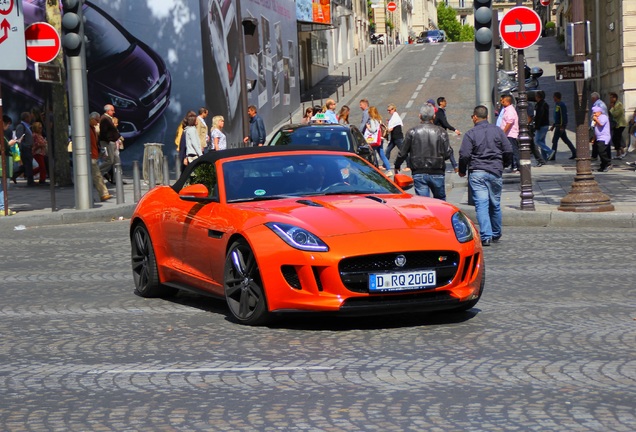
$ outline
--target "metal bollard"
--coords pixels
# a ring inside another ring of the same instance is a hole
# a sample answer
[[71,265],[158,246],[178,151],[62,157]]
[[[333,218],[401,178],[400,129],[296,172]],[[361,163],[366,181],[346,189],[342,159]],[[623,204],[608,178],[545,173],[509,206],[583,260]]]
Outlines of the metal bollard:
[[133,195],[134,203],[140,202],[141,194],[141,182],[139,170],[139,166],[138,161],[134,160],[133,163]]
[[323,97],[323,91],[322,87],[319,87],[320,95],[320,106],[322,107],[324,106]]
[[364,57],[364,76],[368,75],[367,74],[367,67],[366,56],[366,52],[363,57]]
[[179,155],[178,152],[175,156],[175,175],[176,179],[179,179],[181,175],[181,167],[182,165],[180,160],[179,159]]
[[163,184],[166,185],[170,185],[170,177],[169,164],[168,157],[164,155],[163,160]]
[[357,87],[358,83],[358,64],[356,63],[354,64],[355,72],[355,84]]
[[361,82],[363,78],[362,69],[362,55],[359,59],[359,66],[360,76],[360,80]]
[[343,99],[345,95],[344,82],[345,82],[344,77],[344,72],[342,72],[342,95]]
[[351,91],[351,78],[350,67],[348,67],[348,79],[349,87],[349,91]]
[[[148,172],[148,178],[149,176],[148,185],[148,189],[150,190],[155,187],[156,183],[155,182],[155,175],[154,168],[150,168]],[[154,167],[154,157],[151,155],[148,159],[150,167]]]
[[116,187],[116,203],[121,204],[125,202],[124,191],[122,177],[122,172],[121,163],[116,163],[114,167],[114,171]]

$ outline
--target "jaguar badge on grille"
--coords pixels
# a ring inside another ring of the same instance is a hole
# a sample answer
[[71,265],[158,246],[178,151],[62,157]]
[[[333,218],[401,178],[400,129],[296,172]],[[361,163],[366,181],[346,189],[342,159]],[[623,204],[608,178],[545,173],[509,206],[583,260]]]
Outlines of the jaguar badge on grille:
[[395,264],[399,267],[404,267],[406,263],[406,257],[403,255],[398,255],[395,259]]

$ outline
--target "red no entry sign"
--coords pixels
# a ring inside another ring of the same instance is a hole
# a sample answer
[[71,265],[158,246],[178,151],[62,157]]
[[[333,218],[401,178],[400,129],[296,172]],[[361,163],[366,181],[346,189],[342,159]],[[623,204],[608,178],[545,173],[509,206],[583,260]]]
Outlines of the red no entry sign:
[[31,61],[38,63],[47,63],[53,60],[59,53],[61,44],[59,35],[53,26],[47,23],[41,22],[30,24],[25,30],[26,54]]
[[549,6],[550,4],[550,0],[540,0],[540,4],[543,6]]
[[389,12],[393,12],[397,10],[397,4],[394,2],[392,1],[387,4],[387,9]]
[[540,37],[542,30],[542,24],[539,15],[533,10],[527,7],[519,6],[511,9],[504,15],[500,23],[499,28],[500,35],[506,44],[515,49],[525,49],[533,45]]

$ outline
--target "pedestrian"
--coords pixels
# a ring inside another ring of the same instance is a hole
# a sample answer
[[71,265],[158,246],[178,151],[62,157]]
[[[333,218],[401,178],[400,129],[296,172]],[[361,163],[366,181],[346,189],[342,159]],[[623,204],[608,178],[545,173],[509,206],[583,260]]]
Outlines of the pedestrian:
[[256,106],[250,105],[247,110],[250,121],[249,130],[250,128],[249,136],[244,137],[244,143],[248,144],[252,146],[261,146],[265,144],[266,136],[267,136],[265,126],[262,118],[258,115]]
[[445,183],[445,160],[449,159],[453,151],[450,145],[447,132],[444,128],[434,125],[435,107],[426,103],[420,110],[419,117],[421,123],[408,131],[397,156],[394,167],[397,173],[403,161],[408,158],[411,169],[416,195],[432,197],[442,200],[446,200]]
[[338,119],[335,111],[336,107],[336,102],[332,99],[328,99],[325,104],[326,109],[325,112],[326,123],[333,124],[338,124]]
[[460,148],[459,167],[459,177],[469,175],[468,180],[479,226],[480,237],[483,246],[490,246],[491,242],[497,243],[502,235],[501,195],[503,183],[502,175],[504,167],[512,163],[512,148],[502,129],[493,124],[488,123],[488,109],[482,105],[475,107],[472,117],[474,127],[465,134]]
[[622,103],[618,99],[618,95],[614,92],[610,92],[610,108],[609,106],[610,123],[612,127],[611,131],[612,135],[612,141],[616,154],[616,159],[622,159],[626,154],[626,146],[623,137],[623,133],[627,125],[627,122],[625,116],[625,111]]
[[[461,132],[457,129],[449,124],[447,119],[446,112],[447,100],[443,97],[437,97],[437,103],[438,107],[435,112],[435,119],[434,124],[438,125],[447,130],[453,131],[457,136],[461,136]],[[450,160],[454,173],[458,172],[458,165],[456,161],[453,153],[452,152]]]
[[100,121],[100,114],[97,112],[92,112],[89,116],[89,127],[91,150],[90,149],[91,159],[91,173],[93,185],[97,191],[102,202],[106,201],[112,197],[104,183],[104,179],[101,173],[99,165],[100,154],[99,143],[99,134],[97,129]]
[[636,109],[635,109],[630,120],[628,125],[629,145],[627,149],[628,153],[633,151],[636,147],[634,143],[634,141],[636,137]]
[[[3,115],[3,140],[2,144],[5,146],[5,155],[6,161],[3,167],[0,160],[0,217],[16,215],[16,212],[7,207],[5,209],[5,189],[8,189],[8,180],[11,175],[11,173],[13,166],[12,150],[15,145],[19,143],[18,138],[13,138],[10,129],[12,123],[10,117]],[[7,180],[3,184],[1,181],[4,175]]]
[[553,95],[553,99],[555,103],[554,114],[554,122],[549,130],[554,131],[552,141],[552,151],[554,151],[554,157],[555,159],[558,147],[558,143],[560,139],[566,144],[571,152],[571,156],[569,159],[571,160],[576,158],[576,148],[567,136],[567,132],[566,130],[568,121],[568,117],[566,104],[562,100],[562,96],[560,92],[555,92]]
[[197,115],[192,111],[187,114],[184,130],[186,149],[185,165],[187,165],[202,155],[202,149],[201,149],[199,136],[197,130]]
[[539,148],[541,150],[543,159],[547,162],[548,161],[553,160],[555,153],[546,143],[546,136],[550,126],[549,117],[549,106],[545,100],[545,92],[539,89],[535,94],[536,99],[534,121],[535,143]]
[[34,175],[39,174],[39,185],[46,185],[47,172],[46,167],[47,146],[48,147],[47,141],[42,134],[43,128],[42,123],[36,120],[31,126],[33,138],[33,143],[32,150],[34,159],[37,163],[39,167],[33,170]]
[[[599,92],[592,92],[590,95],[590,99],[592,103],[590,110],[592,112],[593,107],[600,107],[603,115],[608,116],[609,112],[606,105],[601,98]],[[593,144],[591,159],[596,161],[598,157],[597,149],[598,150],[597,146]],[[594,124],[592,119],[590,126],[591,132],[591,136],[594,137]],[[606,147],[606,151],[609,151],[608,157],[611,159],[611,146]]]
[[15,127],[16,136],[19,140],[20,155],[22,162],[22,164],[18,170],[14,171],[12,179],[15,184],[16,182],[16,178],[23,173],[27,181],[27,186],[35,186],[33,166],[33,155],[32,151],[33,141],[33,137],[31,129],[31,122],[32,116],[30,112],[23,112],[21,115],[21,122]]
[[[404,140],[403,125],[403,121],[397,110],[396,104],[391,103],[386,107],[390,117],[387,122],[387,127],[389,135],[389,142],[385,151],[386,156],[389,161],[391,158],[391,151],[396,148],[400,150]],[[411,169],[407,167],[407,171]]]
[[303,118],[302,118],[300,123],[303,124],[310,124],[311,122],[311,118],[313,115],[313,108],[311,107],[309,107],[305,109],[305,112]]
[[209,112],[207,108],[201,107],[198,112],[196,127],[197,136],[198,136],[202,151],[205,151],[209,145],[210,137],[208,133],[208,127],[205,121],[207,117]]
[[611,143],[611,129],[609,119],[607,115],[603,114],[603,109],[599,106],[592,107],[593,116],[592,123],[595,135],[594,145],[597,149],[597,153],[601,161],[601,163],[598,172],[607,172],[612,168],[611,159],[608,154],[607,149]]
[[501,96],[500,101],[502,106],[500,116],[502,122],[498,125],[503,131],[511,145],[513,151],[513,155],[511,167],[513,173],[519,173],[520,161],[520,152],[518,140],[519,132],[519,124],[518,115],[516,109],[513,105],[513,100],[510,94]]
[[365,132],[366,127],[369,121],[369,103],[368,99],[364,98],[360,100],[359,105],[360,109],[363,111],[362,115],[362,119],[359,128],[360,132],[364,134]]
[[193,110],[188,111],[182,120],[179,127],[182,133],[178,135],[180,140],[177,146],[178,163],[179,163],[181,167],[181,172],[183,172],[187,166],[188,163],[187,158],[187,148],[186,139],[185,128],[188,124],[188,118],[191,118],[193,115],[196,119],[197,114]]
[[375,151],[379,159],[381,160],[383,164],[382,168],[386,170],[385,175],[390,176],[394,174],[391,170],[390,163],[384,152],[383,145],[383,139],[381,129],[382,119],[375,105],[368,108],[369,120],[365,126],[365,131],[364,135],[368,142]]
[[211,139],[210,146],[210,150],[223,150],[227,149],[226,136],[222,131],[224,124],[224,117],[219,115],[213,117],[212,122]]
[[338,123],[344,125],[348,125],[349,123],[349,119],[350,109],[347,105],[343,105],[340,110],[338,114]]
[[101,175],[112,184],[114,184],[114,179],[111,173],[116,161],[116,150],[117,142],[121,136],[113,122],[113,118],[115,113],[115,109],[113,105],[108,104],[104,106],[104,113],[101,118],[99,124],[99,143],[102,151],[103,161],[100,167]]
[[528,106],[526,110],[527,120],[528,133],[530,141],[530,150],[532,154],[535,158],[538,163],[534,167],[538,167],[545,166],[546,162],[542,155],[542,153],[537,146],[534,141],[534,126],[533,122],[534,110],[534,103],[528,100]]

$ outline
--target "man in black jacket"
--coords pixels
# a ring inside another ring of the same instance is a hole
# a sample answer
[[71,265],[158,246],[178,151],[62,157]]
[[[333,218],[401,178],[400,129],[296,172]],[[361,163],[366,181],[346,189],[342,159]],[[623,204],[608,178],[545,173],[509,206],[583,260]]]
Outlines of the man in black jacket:
[[[437,97],[437,103],[439,107],[435,114],[435,119],[434,124],[439,126],[447,130],[453,131],[458,137],[462,133],[457,129],[449,124],[447,118],[445,108],[446,110],[447,102],[444,97]],[[454,157],[454,154],[451,154],[450,161],[453,168],[454,172],[458,172],[458,165]]]
[[411,129],[407,133],[394,165],[396,173],[403,162],[408,156],[416,194],[423,196],[432,196],[442,200],[446,200],[445,185],[445,160],[449,159],[453,153],[446,130],[433,124],[435,113],[434,107],[427,104],[420,109],[420,116],[421,124]]

